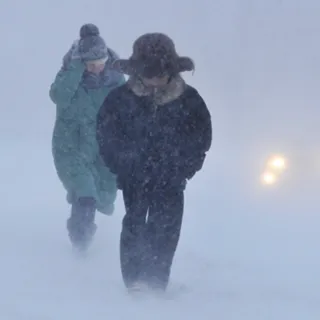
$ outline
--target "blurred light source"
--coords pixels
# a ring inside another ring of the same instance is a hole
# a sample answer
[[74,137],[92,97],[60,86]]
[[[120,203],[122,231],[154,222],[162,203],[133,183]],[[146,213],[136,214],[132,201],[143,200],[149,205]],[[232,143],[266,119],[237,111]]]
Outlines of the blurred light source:
[[269,162],[269,168],[279,171],[282,171],[287,168],[286,167],[287,162],[285,158],[280,156],[274,156]]
[[267,185],[271,185],[275,183],[277,179],[276,175],[273,173],[269,172],[265,172],[262,176],[262,182]]
[[267,161],[264,173],[263,172],[262,177],[261,179],[263,184],[266,185],[272,185],[278,182],[278,177],[279,179],[283,172],[287,167],[287,159],[283,156],[279,154],[270,157]]

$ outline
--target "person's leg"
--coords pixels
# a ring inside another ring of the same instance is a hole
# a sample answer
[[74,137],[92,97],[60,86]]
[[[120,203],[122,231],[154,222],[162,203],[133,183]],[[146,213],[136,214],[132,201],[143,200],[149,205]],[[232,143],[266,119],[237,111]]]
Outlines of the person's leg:
[[71,213],[70,217],[67,221],[67,228],[70,240],[73,246],[78,249],[83,250],[87,249],[91,243],[91,242],[96,230],[96,226],[94,222],[96,209],[95,202],[94,198],[88,197],[84,197],[72,202]]
[[136,285],[136,283],[142,281],[144,277],[144,261],[145,251],[144,234],[146,221],[146,217],[148,209],[148,202],[147,195],[137,186],[132,184],[131,186],[125,186],[123,189],[123,196],[126,212],[123,219],[120,240],[120,256],[121,268],[123,280],[127,288],[130,289]]
[[184,205],[184,193],[180,190],[166,190],[153,195],[147,223],[147,230],[145,234],[146,239],[149,246],[148,279],[150,286],[156,288],[165,290],[168,284],[170,276],[171,268],[176,249],[179,241],[183,215]]

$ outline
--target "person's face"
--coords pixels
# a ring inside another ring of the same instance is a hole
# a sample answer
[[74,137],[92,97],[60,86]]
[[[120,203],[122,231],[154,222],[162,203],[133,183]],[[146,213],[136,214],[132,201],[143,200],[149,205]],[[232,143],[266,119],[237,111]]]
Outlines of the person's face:
[[87,71],[96,74],[100,74],[104,69],[106,61],[106,59],[98,59],[100,60],[95,60],[86,62],[86,67]]
[[160,88],[168,84],[170,76],[169,75],[166,75],[157,77],[149,78],[142,78],[142,80],[145,86],[150,87],[160,87]]

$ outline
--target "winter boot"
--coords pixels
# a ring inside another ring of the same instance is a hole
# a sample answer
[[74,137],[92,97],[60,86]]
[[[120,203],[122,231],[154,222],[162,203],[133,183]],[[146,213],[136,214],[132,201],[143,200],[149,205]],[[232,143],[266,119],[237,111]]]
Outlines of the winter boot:
[[94,224],[96,207],[95,206],[95,200],[92,198],[81,198],[77,201],[72,203],[71,215],[67,222],[67,228],[70,240],[74,248],[78,250],[83,251],[87,250],[91,243],[97,228],[95,222]]

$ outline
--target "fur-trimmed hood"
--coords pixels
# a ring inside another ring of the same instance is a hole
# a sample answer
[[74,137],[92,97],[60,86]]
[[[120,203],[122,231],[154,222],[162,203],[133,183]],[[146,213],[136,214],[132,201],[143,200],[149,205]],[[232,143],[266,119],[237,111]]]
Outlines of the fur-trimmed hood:
[[127,85],[132,92],[139,97],[144,96],[149,96],[153,101],[156,105],[160,106],[175,100],[179,98],[184,92],[186,88],[186,84],[184,80],[183,80],[181,76],[177,75],[168,82],[168,84],[163,87],[157,88],[159,87],[148,87],[144,85],[142,81],[138,78],[133,76],[128,79]]

